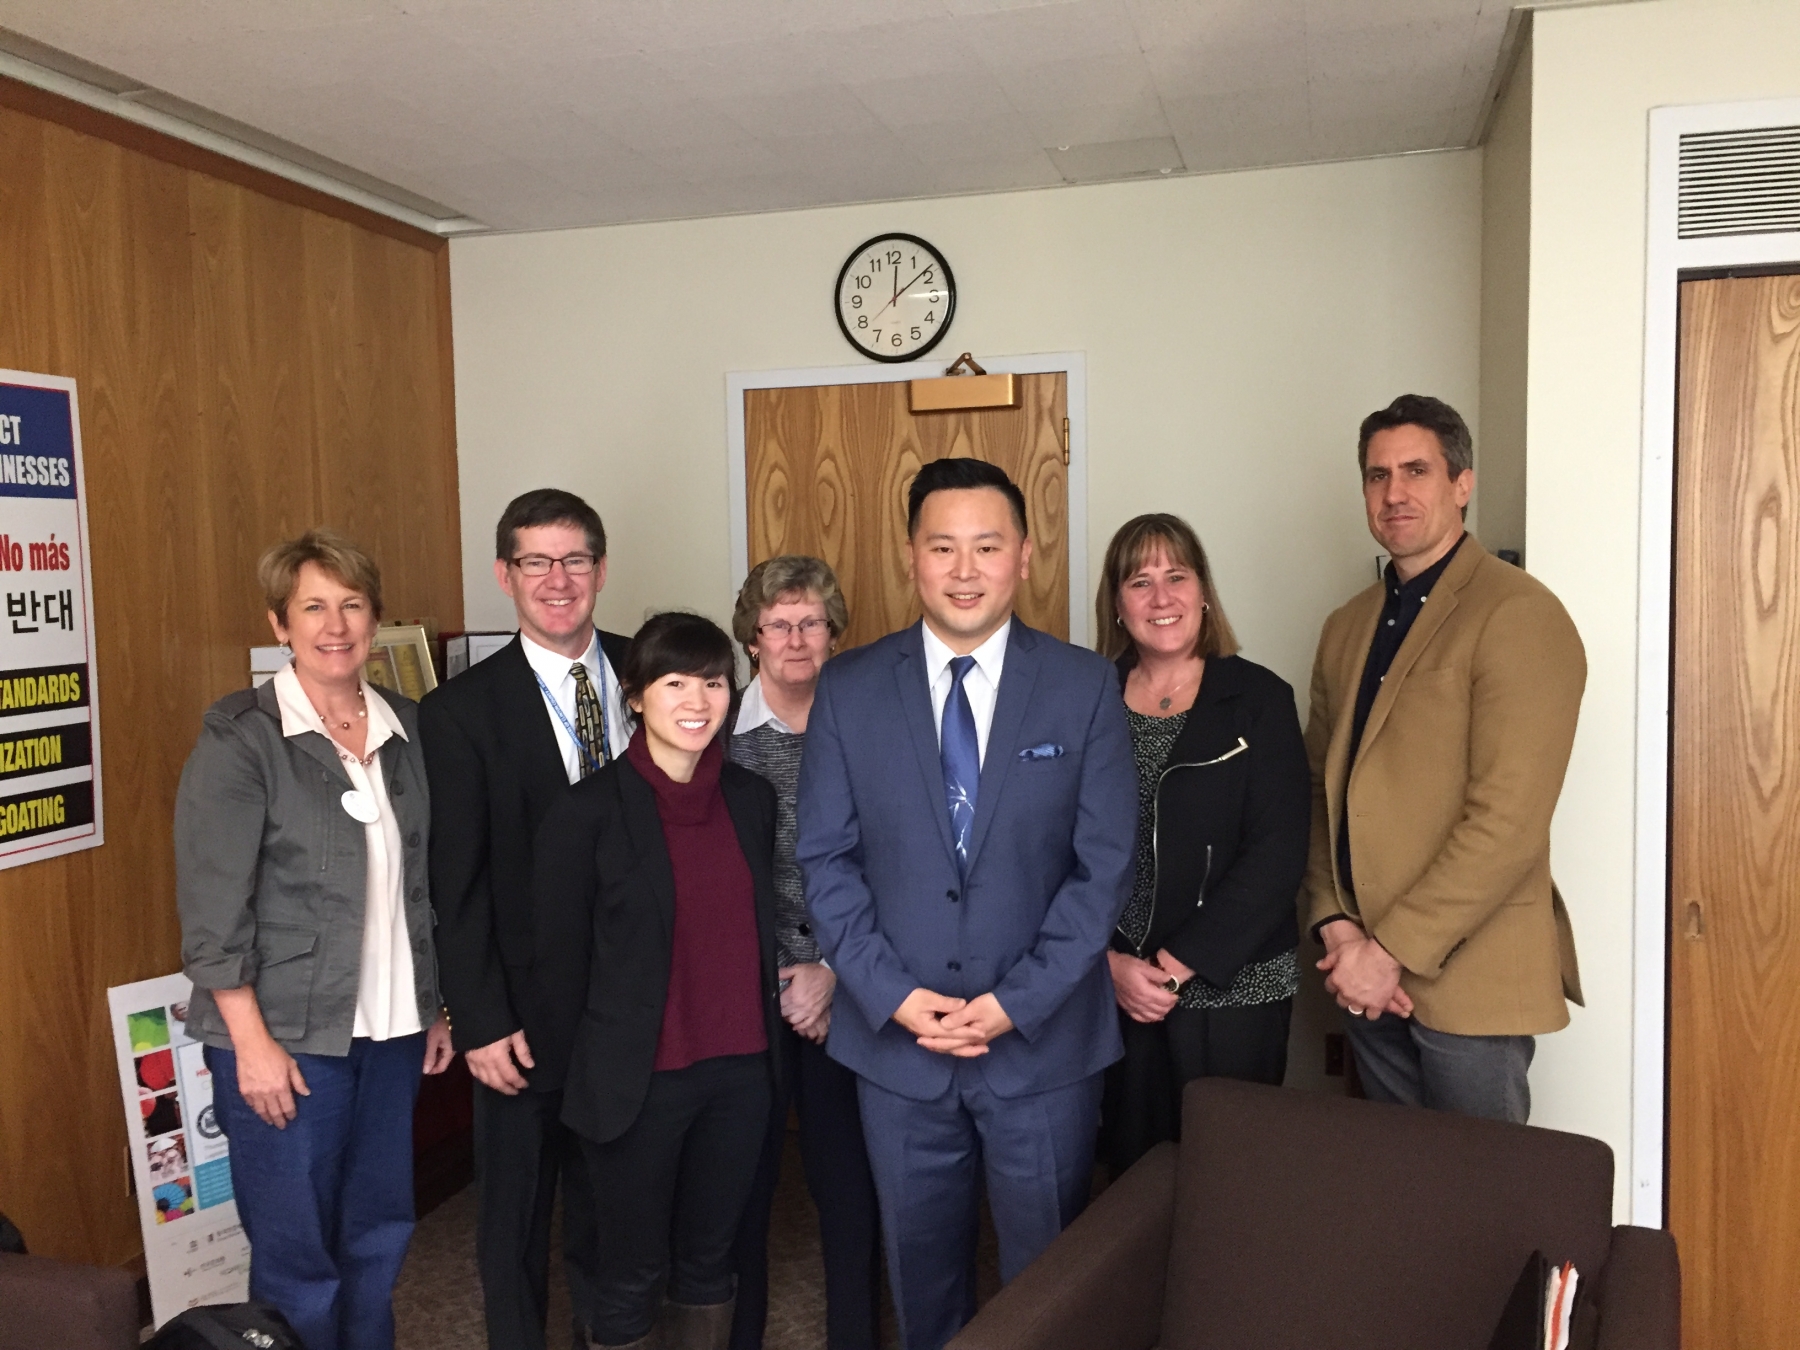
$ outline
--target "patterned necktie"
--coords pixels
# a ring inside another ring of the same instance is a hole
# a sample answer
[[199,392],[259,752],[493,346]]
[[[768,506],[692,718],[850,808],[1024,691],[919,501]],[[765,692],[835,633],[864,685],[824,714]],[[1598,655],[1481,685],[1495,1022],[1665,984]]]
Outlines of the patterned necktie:
[[580,774],[584,778],[606,763],[607,753],[603,731],[603,722],[599,701],[585,664],[577,661],[570,669],[576,684],[575,711],[575,728],[582,752]]
[[940,737],[940,754],[950,823],[960,875],[966,880],[969,845],[976,806],[980,768],[979,746],[974,717],[963,681],[974,664],[974,656],[953,657],[950,663],[953,680],[942,713]]

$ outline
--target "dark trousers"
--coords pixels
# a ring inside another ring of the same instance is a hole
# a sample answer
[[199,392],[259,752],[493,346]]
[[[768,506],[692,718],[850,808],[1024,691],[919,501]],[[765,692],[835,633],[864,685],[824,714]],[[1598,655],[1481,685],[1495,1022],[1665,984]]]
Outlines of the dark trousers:
[[998,1239],[1001,1278],[1009,1281],[1042,1252],[1081,1211],[1090,1192],[1103,1075],[1095,1074],[1069,1085],[1019,1097],[1001,1098],[988,1089],[977,1059],[959,1059],[951,1087],[938,1099],[917,1102],[859,1079],[859,1093],[866,1140],[880,1204],[890,1280],[905,1350],[940,1350],[976,1312],[975,1256],[983,1182]]
[[[478,1209],[476,1253],[482,1288],[489,1350],[545,1350],[551,1224],[559,1179],[563,1198],[563,1258],[572,1304],[579,1310],[592,1288],[596,1237],[595,1207],[578,1138],[559,1121],[562,1093],[525,1091],[509,1097],[478,1082],[474,1084],[474,1157]],[[572,1342],[579,1344],[580,1327],[572,1328]]]
[[1528,1071],[1535,1049],[1534,1037],[1517,1035],[1461,1035],[1431,1030],[1416,1020],[1386,1013],[1374,1021],[1346,1014],[1347,1033],[1366,1094],[1372,1100],[1423,1107],[1494,1120],[1527,1124],[1530,1107]]
[[383,1041],[355,1037],[347,1056],[295,1055],[310,1095],[296,1095],[297,1116],[281,1130],[262,1121],[239,1094],[236,1053],[208,1046],[204,1055],[213,1080],[214,1113],[230,1142],[230,1172],[240,1219],[253,1247],[249,1296],[270,1302],[285,1315],[309,1350],[392,1350],[395,1335],[391,1296],[413,1228],[412,1120],[423,1064],[425,1035],[419,1033]]
[[591,1337],[603,1345],[625,1345],[651,1332],[665,1287],[672,1302],[714,1306],[733,1297],[732,1244],[754,1180],[767,1130],[771,1093],[767,1054],[712,1057],[682,1069],[654,1072],[639,1116],[621,1137],[605,1143],[583,1140],[589,1178],[600,1203],[601,1220],[594,1288],[584,1312]]
[[1292,998],[1249,1007],[1198,1009],[1176,1007],[1161,1023],[1140,1023],[1119,1012],[1125,1055],[1106,1072],[1101,1151],[1111,1173],[1116,1178],[1159,1142],[1180,1139],[1181,1093],[1187,1083],[1200,1077],[1221,1077],[1279,1086],[1285,1077]]
[[878,1207],[862,1130],[855,1074],[828,1057],[824,1048],[784,1026],[781,1035],[786,1070],[784,1090],[775,1097],[756,1180],[739,1226],[733,1256],[738,1288],[730,1350],[761,1350],[768,1307],[768,1236],[785,1144],[790,1102],[798,1116],[801,1158],[809,1190],[818,1213],[825,1277],[827,1350],[875,1350],[878,1344],[880,1240]]

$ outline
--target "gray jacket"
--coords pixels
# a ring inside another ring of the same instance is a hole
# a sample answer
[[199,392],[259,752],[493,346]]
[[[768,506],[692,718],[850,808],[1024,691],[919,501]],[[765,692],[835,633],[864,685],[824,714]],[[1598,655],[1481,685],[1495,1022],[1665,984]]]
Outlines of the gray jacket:
[[[187,1028],[210,1046],[230,1048],[230,1036],[210,991],[253,985],[269,1032],[289,1053],[348,1054],[358,999],[367,887],[364,826],[346,813],[340,798],[353,787],[333,745],[321,732],[286,738],[272,682],[226,696],[209,709],[178,786],[174,832],[184,972],[194,984]],[[398,715],[407,737],[390,737],[379,750],[383,777],[402,840],[405,917],[409,934],[421,1026],[430,1026],[440,1008],[426,870],[429,799],[414,702],[387,690],[378,690]]]

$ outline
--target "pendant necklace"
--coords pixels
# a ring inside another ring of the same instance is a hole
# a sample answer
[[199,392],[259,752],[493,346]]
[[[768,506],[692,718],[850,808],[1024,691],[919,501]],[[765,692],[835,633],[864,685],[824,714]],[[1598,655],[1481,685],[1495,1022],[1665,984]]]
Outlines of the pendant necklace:
[[[330,724],[323,714],[318,714],[328,736],[344,762],[355,762],[366,768],[372,763],[379,749],[373,750],[366,756],[355,756],[338,744],[335,737],[331,735],[329,730]],[[358,697],[361,704],[357,715],[359,719],[367,719],[366,696],[359,687]],[[341,729],[349,730],[353,723],[346,719],[338,724]],[[351,811],[351,815],[356,815],[356,811]]]

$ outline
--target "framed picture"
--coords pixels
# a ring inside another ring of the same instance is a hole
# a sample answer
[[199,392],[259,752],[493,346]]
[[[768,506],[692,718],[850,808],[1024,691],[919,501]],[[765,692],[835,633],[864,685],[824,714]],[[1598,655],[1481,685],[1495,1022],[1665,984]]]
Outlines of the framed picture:
[[363,668],[363,677],[371,684],[398,692],[402,692],[392,647],[373,646]]
[[[416,702],[436,688],[438,683],[433,662],[430,638],[425,627],[418,624],[382,625],[377,629],[366,673],[383,656],[391,667],[393,683],[386,685]],[[368,673],[370,683],[385,684],[376,674]]]

